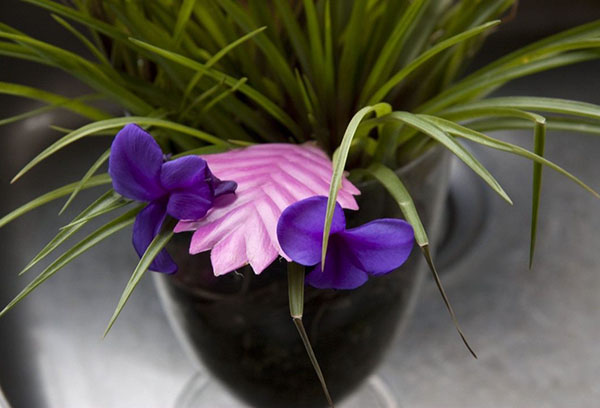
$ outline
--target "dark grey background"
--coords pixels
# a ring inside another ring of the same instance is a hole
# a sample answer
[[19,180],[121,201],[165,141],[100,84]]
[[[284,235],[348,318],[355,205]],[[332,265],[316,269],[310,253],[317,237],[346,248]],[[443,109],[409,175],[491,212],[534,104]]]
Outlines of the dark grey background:
[[[411,324],[399,339],[382,372],[404,407],[593,407],[600,401],[600,346],[596,343],[600,335],[600,250],[600,202],[566,180],[547,170],[545,177],[538,249],[534,271],[527,271],[531,165],[525,161],[475,148],[476,153],[503,185],[516,203],[513,208],[491,195],[485,200],[488,216],[469,253],[445,268],[447,289],[464,329],[479,352],[479,361],[472,360],[457,338],[432,282],[427,283]],[[142,281],[107,340],[100,337],[137,259],[130,245],[130,231],[124,232],[76,260],[0,321],[0,387],[15,408],[170,407],[195,370],[171,334],[150,279]],[[60,135],[47,129],[49,124],[76,125],[68,116],[48,115],[0,128],[0,209],[3,214],[43,192],[79,178],[111,141],[95,137],[69,148],[37,168],[12,187],[8,181],[33,155]],[[596,0],[523,1],[518,18],[490,37],[476,64],[481,64],[519,45],[575,24],[600,18],[600,6]],[[57,217],[60,201],[34,212],[0,230],[0,304],[5,305],[36,272],[18,279],[15,274],[75,212]],[[528,94],[580,99],[600,104],[600,64],[596,62],[554,71],[514,82],[499,93],[507,95]],[[578,175],[593,187],[600,190],[600,138],[556,132],[549,135],[547,156]],[[79,95],[81,87],[54,70],[0,58],[0,81],[26,83],[69,95]],[[13,0],[0,1],[0,20],[47,40],[66,42],[70,36],[36,9]],[[0,118],[28,110],[35,105],[23,99],[0,97]],[[514,132],[500,136],[530,147],[530,133]],[[458,165],[453,180],[456,187],[474,180]],[[83,193],[73,208],[78,210],[96,195]],[[460,241],[462,229],[452,233]]]

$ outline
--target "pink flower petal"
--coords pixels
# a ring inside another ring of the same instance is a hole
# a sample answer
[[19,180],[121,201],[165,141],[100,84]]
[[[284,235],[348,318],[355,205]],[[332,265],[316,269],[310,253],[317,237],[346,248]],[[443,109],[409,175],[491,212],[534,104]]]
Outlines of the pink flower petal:
[[[249,264],[258,275],[275,260],[278,255],[288,259],[279,245],[276,232],[278,220],[283,210],[293,203],[315,195],[327,196],[332,172],[332,164],[327,155],[313,144],[296,145],[290,144],[262,144],[218,154],[203,156],[215,176],[223,180],[235,180],[238,184],[234,200],[230,197],[219,197],[205,217],[197,221],[180,221],[174,232],[194,231],[190,246],[190,254],[211,250],[211,259],[215,275],[222,275]],[[357,210],[358,206],[353,196],[361,193],[344,177],[337,201],[343,208]]]

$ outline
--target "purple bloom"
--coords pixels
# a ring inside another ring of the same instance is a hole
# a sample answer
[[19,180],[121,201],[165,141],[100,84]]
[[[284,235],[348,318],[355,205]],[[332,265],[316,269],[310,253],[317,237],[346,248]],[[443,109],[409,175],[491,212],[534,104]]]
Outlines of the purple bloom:
[[331,229],[324,270],[320,267],[323,231],[327,202],[327,197],[316,196],[294,203],[282,212],[277,227],[277,236],[282,249],[293,261],[306,266],[317,266],[306,276],[306,283],[318,288],[351,289],[359,287],[367,281],[369,275],[375,276],[389,273],[404,263],[412,250],[414,239],[413,227],[408,223],[398,219],[379,219],[347,231],[344,213],[340,205],[336,203]]
[[[162,150],[152,136],[137,125],[129,124],[117,134],[112,144],[109,162],[109,173],[112,179],[114,190],[126,198],[149,203],[138,215],[135,221],[133,231],[133,246],[141,257],[159,231],[167,215],[180,220],[196,220],[202,218],[213,205],[214,199],[218,196],[234,192],[237,186],[233,181],[221,181],[212,174],[205,160],[197,156],[188,156],[164,163]],[[154,260],[149,269],[171,274],[176,272],[177,266],[165,249]]]

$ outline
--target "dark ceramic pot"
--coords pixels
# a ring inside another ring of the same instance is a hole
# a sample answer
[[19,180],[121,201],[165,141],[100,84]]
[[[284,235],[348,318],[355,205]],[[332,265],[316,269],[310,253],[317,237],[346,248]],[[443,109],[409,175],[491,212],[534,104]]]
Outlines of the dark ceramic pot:
[[[247,267],[219,278],[213,277],[208,254],[188,255],[189,235],[179,234],[170,249],[179,266],[179,272],[173,276],[155,274],[162,301],[172,324],[188,351],[235,395],[253,406],[264,408],[272,407],[309,408],[326,406],[326,400],[289,313],[287,289],[286,261],[277,260],[258,277]],[[306,286],[304,316],[304,322],[334,400],[339,401],[352,392],[378,367],[399,327],[403,325],[413,305],[424,270],[421,253],[415,246],[409,260],[399,269],[385,276],[370,279],[364,286],[352,291],[317,290]],[[425,226],[435,232],[446,194],[449,158],[442,149],[436,148],[397,171],[413,196]],[[362,193],[358,200],[360,207],[358,212],[347,212],[348,225],[352,227],[377,218],[401,216],[396,203],[377,183],[369,182],[358,186]]]

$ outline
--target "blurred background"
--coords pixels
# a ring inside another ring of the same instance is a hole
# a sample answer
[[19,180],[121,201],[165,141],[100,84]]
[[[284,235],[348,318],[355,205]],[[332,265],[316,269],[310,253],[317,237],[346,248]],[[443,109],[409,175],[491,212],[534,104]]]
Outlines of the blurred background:
[[[395,393],[400,407],[594,407],[600,399],[600,345],[600,250],[600,202],[567,180],[551,172],[545,171],[538,245],[534,268],[528,271],[531,164],[527,161],[473,147],[473,151],[505,187],[515,203],[513,208],[491,194],[457,162],[453,167],[452,188],[447,207],[447,227],[438,258],[447,290],[463,328],[481,358],[473,360],[458,339],[433,283],[427,280],[412,321],[400,335],[380,374]],[[185,356],[170,329],[148,276],[139,286],[107,339],[100,338],[137,258],[130,244],[130,231],[125,231],[76,260],[0,320],[0,388],[7,399],[2,404],[16,408],[171,407],[195,372],[192,362]],[[12,186],[8,182],[27,161],[61,134],[48,128],[52,123],[71,128],[81,124],[67,115],[55,112],[0,128],[0,216],[48,190],[79,179],[93,161],[109,146],[110,140],[98,136],[69,147]],[[600,18],[600,5],[597,0],[522,1],[517,16],[490,37],[473,66],[479,66],[521,45],[566,28]],[[16,274],[76,211],[56,216],[63,203],[61,199],[0,229],[0,304],[5,306],[34,275],[17,278]],[[548,72],[513,82],[497,94],[555,96],[600,104],[600,62],[593,62]],[[600,138],[551,131],[547,141],[547,156],[594,187],[600,190]],[[42,11],[17,0],[0,1],[0,21],[51,42],[70,45],[72,37]],[[69,96],[81,95],[83,87],[54,70],[0,57],[0,80],[37,86]],[[29,100],[0,96],[0,119],[37,107]],[[514,132],[498,135],[512,142],[531,147],[531,133]],[[79,210],[95,197],[83,192],[72,209]]]

